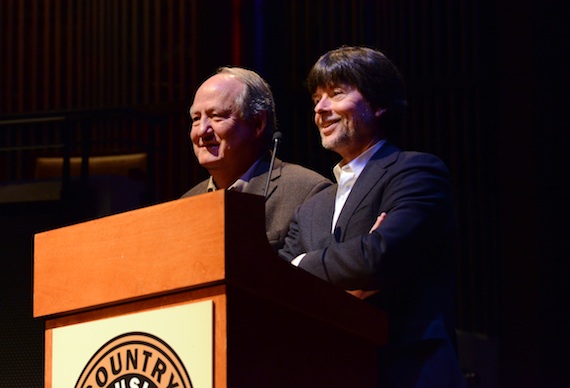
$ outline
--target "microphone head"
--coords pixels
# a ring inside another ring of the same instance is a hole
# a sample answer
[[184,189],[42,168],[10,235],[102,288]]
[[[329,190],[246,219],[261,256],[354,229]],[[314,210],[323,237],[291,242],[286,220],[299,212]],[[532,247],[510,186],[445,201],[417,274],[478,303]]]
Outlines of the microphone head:
[[278,131],[275,131],[273,134],[272,141],[273,143],[278,142],[280,142],[283,136],[282,132]]
[[279,131],[275,131],[273,134],[272,138],[273,146],[273,153],[272,151],[271,156],[270,163],[264,193],[264,197],[267,198],[268,191],[269,185],[271,179],[273,168],[274,163],[276,156],[278,145],[282,137],[282,133]]

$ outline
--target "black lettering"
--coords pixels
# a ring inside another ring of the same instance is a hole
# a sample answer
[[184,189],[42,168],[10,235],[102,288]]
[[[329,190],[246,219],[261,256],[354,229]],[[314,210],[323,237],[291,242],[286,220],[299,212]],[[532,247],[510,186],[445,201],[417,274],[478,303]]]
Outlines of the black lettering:
[[[107,383],[108,376],[108,372],[106,370],[102,365],[97,371],[96,374],[96,381],[99,387],[104,387]],[[102,380],[101,378],[102,376]]]
[[[158,358],[154,367],[153,371],[151,375],[152,375],[160,384],[162,376],[166,371],[166,364],[159,358]],[[154,376],[157,375],[159,376]]]
[[152,353],[149,352],[145,350],[144,352],[143,350],[143,355],[145,356],[143,364],[143,371],[146,372],[148,360],[151,356],[152,358]]
[[118,367],[115,367],[115,357],[113,356],[111,356],[110,361],[113,375],[116,375],[120,373],[122,369],[122,359],[120,353],[117,353],[116,355],[118,362]]
[[167,388],[175,388],[179,386],[179,382],[173,383],[174,378],[174,374],[172,372],[171,374],[170,380],[169,382],[169,386],[168,384]]
[[127,349],[126,360],[126,370],[130,370],[130,364],[134,370],[136,370],[138,366],[138,349],[135,349],[134,354],[133,356],[133,353],[131,349]]

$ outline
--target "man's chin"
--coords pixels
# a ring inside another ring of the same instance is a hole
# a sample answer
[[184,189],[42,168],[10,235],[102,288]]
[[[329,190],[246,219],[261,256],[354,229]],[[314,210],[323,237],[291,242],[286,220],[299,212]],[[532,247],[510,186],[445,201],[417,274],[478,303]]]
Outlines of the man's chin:
[[328,137],[322,136],[321,137],[321,144],[324,149],[331,150],[331,151],[335,149],[338,142],[338,141],[335,137],[331,136],[326,136]]
[[218,166],[219,166],[221,162],[221,158],[207,157],[209,158],[199,158],[198,161],[201,166],[209,170],[210,169],[214,169]]
[[321,144],[324,149],[334,152],[342,156],[342,151],[348,147],[350,147],[350,140],[345,137],[330,137],[332,138],[321,139]]

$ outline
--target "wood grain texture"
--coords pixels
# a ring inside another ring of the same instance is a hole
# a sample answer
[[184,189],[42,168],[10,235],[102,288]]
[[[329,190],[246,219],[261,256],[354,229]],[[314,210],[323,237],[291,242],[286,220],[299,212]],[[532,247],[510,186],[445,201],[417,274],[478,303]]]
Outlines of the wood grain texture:
[[208,195],[174,201],[37,234],[35,238],[34,263],[34,317],[52,315],[110,304],[174,290],[194,287],[203,284],[224,280],[224,196],[221,192]]

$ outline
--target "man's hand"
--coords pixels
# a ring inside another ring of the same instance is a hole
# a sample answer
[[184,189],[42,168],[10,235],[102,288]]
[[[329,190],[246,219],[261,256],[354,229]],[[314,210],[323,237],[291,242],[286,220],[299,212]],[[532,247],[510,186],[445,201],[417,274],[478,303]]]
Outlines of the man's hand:
[[370,230],[369,233],[371,233],[376,229],[379,227],[382,222],[386,217],[386,213],[384,212],[383,212],[377,217],[376,221]]
[[367,298],[380,292],[380,290],[368,290],[370,291],[362,290],[346,290],[346,292],[362,300],[366,299]]

